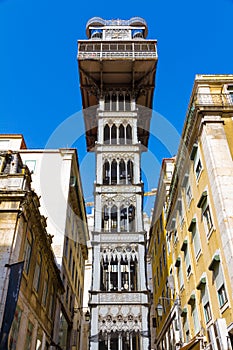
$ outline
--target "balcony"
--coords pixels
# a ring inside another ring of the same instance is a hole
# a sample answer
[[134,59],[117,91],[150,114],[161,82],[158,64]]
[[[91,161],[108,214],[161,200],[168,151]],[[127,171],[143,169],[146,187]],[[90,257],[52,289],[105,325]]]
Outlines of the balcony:
[[233,95],[228,93],[211,93],[207,94],[199,93],[195,95],[194,96],[190,108],[191,110],[198,106],[203,107],[212,107],[216,108],[227,107],[233,108]]
[[142,304],[146,305],[148,302],[148,295],[147,293],[139,292],[128,292],[124,293],[120,292],[116,293],[110,292],[102,292],[97,294],[93,293],[92,292],[92,296],[91,303],[96,304],[104,304],[102,305],[111,304],[119,304],[117,303],[129,305],[130,304],[137,304],[141,305]]
[[147,41],[141,42],[130,42],[124,43],[120,42],[102,43],[93,43],[89,41],[83,42],[85,41],[80,41],[78,53],[78,59],[81,60],[87,59],[96,60],[104,60],[108,59],[112,60],[119,59],[130,60],[134,59],[139,60],[157,59],[157,54],[156,41]]

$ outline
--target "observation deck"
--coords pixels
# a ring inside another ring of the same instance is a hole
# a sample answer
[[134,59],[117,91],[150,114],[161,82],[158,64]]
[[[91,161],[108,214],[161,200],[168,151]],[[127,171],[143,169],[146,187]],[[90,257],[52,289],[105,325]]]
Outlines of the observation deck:
[[[97,118],[95,108],[97,108],[101,99],[107,94],[129,94],[138,106],[148,109],[143,115],[138,124],[138,131],[139,141],[145,146],[147,146],[149,134],[150,120],[150,115],[149,111],[152,107],[157,62],[158,58],[157,51],[157,41],[146,39],[148,31],[146,21],[139,17],[134,17],[128,20],[104,20],[98,17],[94,17],[87,22],[86,31],[88,40],[78,40],[78,64],[80,79],[80,84],[86,129],[87,144],[88,150],[93,150],[97,136]],[[93,107],[90,111],[89,107]]]

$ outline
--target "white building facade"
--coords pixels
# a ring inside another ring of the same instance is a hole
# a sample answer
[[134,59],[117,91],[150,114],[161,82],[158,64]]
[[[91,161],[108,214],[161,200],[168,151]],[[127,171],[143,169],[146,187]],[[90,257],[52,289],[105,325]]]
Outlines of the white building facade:
[[90,350],[143,350],[150,349],[149,321],[149,293],[146,280],[146,232],[143,226],[143,185],[140,166],[141,160],[141,152],[146,151],[149,135],[149,129],[157,59],[156,40],[146,40],[147,32],[147,25],[142,18],[135,17],[129,20],[119,20],[107,21],[100,18],[93,18],[88,21],[86,29],[88,40],[80,40],[78,44],[78,58],[82,96],[86,129],[87,150],[96,152],[96,179],[94,187],[94,198],[95,202],[94,225],[92,236],[92,280],[89,304],[91,313],[90,336]]

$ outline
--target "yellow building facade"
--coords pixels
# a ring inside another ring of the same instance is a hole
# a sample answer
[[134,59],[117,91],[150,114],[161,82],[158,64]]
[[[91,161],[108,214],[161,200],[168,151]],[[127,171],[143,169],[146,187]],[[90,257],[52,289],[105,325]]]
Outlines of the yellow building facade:
[[[166,218],[169,199],[169,190],[175,163],[175,158],[163,159],[159,180],[155,204],[151,224],[149,244],[149,251],[152,273],[152,280],[151,284],[152,292],[151,308],[150,312],[151,322],[151,349],[157,349],[160,345],[166,348],[172,343],[176,344],[176,338],[178,342],[181,335],[177,331],[176,322],[177,324],[177,305],[173,301],[176,297],[175,293],[172,262],[172,252],[170,243],[170,239],[165,228],[166,224]],[[158,316],[157,311],[158,304],[163,308],[163,312],[162,316]]]
[[[175,287],[179,302],[179,312],[182,340],[179,347],[176,343],[174,349],[199,349],[227,350],[232,349],[233,328],[232,307],[233,277],[233,175],[233,118],[233,75],[197,75],[195,81],[176,159],[176,163],[170,187],[166,226],[167,236],[171,237],[169,244],[172,250],[172,265]],[[173,349],[162,345],[158,349]],[[159,327],[158,336],[163,337]]]

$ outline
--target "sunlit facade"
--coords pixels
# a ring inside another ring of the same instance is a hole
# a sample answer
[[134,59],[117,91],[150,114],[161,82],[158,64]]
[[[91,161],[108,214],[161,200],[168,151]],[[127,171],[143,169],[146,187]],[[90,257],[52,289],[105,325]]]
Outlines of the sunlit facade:
[[[10,312],[9,306],[6,301],[11,266],[15,266],[23,262],[21,268],[17,271],[22,275],[16,309],[9,336],[8,347],[9,350],[20,349],[48,349],[50,345],[54,342],[54,325],[56,314],[56,305],[61,298],[64,291],[63,285],[52,248],[52,236],[47,233],[46,222],[46,218],[39,213],[40,202],[38,197],[35,192],[31,187],[31,177],[29,169],[24,165],[18,152],[6,151],[1,150],[0,153],[0,230],[1,234],[0,257],[0,298],[1,302],[0,317],[0,328],[3,329],[6,322],[5,314]],[[13,291],[16,295],[17,288]]]
[[87,24],[86,31],[88,40],[79,40],[78,45],[78,59],[82,97],[86,130],[87,150],[96,153],[96,180],[94,186],[94,197],[95,203],[94,226],[92,234],[93,266],[89,305],[91,312],[90,335],[90,350],[143,350],[150,349],[150,340],[148,323],[149,313],[149,292],[146,279],[146,233],[143,226],[142,204],[143,200],[143,185],[140,172],[141,154],[147,147],[154,87],[157,58],[156,40],[146,40],[147,32],[147,25],[142,18],[135,17],[129,20],[104,20],[100,18],[92,18]]
[[179,298],[179,312],[182,319],[181,323],[183,336],[181,349],[199,349],[228,350],[232,348],[232,334],[233,330],[232,317],[232,310],[233,272],[232,268],[233,246],[233,176],[233,142],[232,138],[233,130],[233,75],[197,75],[195,81],[178,151],[175,168],[170,187],[166,229],[171,238],[171,245],[173,253],[173,270],[176,292]]

